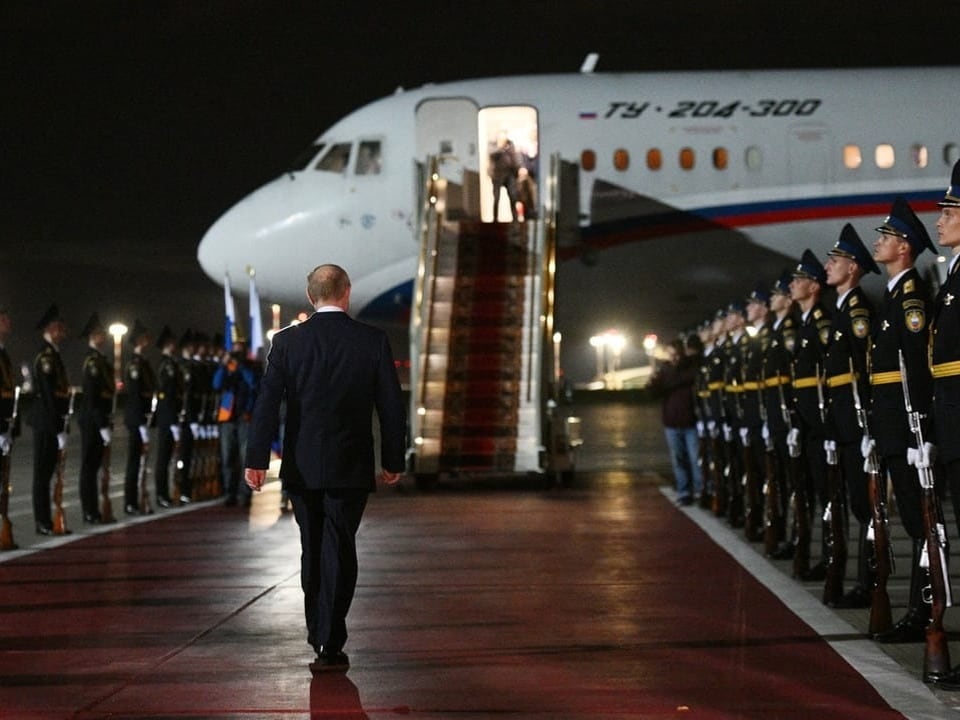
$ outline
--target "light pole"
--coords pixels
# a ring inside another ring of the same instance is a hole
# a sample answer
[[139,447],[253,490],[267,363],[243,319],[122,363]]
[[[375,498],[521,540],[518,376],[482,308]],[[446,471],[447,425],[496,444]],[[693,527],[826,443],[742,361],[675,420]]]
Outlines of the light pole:
[[114,323],[109,326],[108,331],[114,340],[114,368],[115,384],[117,391],[123,387],[121,362],[122,356],[122,338],[128,332],[128,327],[122,323]]
[[560,352],[562,336],[560,332],[555,332],[552,337],[553,341],[553,366],[554,388],[554,399],[559,401],[560,397]]

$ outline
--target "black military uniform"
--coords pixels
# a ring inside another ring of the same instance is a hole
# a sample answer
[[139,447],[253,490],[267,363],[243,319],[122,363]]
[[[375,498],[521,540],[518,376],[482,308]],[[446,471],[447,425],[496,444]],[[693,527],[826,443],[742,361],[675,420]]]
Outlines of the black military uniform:
[[79,336],[89,338],[89,347],[84,359],[82,369],[82,392],[78,412],[78,421],[81,439],[81,459],[79,489],[84,521],[88,523],[100,523],[101,517],[98,507],[97,478],[102,462],[106,443],[111,440],[113,404],[115,389],[114,373],[105,356],[96,346],[102,342],[106,334],[96,312],[90,318]]
[[[786,521],[789,498],[794,489],[791,480],[795,474],[790,469],[798,464],[789,454],[787,439],[789,430],[796,425],[792,381],[792,364],[797,342],[798,319],[792,304],[786,312],[774,317],[771,325],[770,338],[764,353],[762,370],[767,431],[773,443],[776,469],[774,475],[777,487],[767,489],[776,493],[779,513],[775,534],[781,542],[786,536]],[[789,299],[792,270],[785,270],[771,288],[771,298],[778,295]],[[795,547],[793,541],[767,551],[779,560],[793,558]]]
[[34,470],[32,492],[36,532],[47,536],[53,532],[52,524],[50,482],[56,469],[60,451],[65,450],[67,426],[69,421],[70,391],[68,376],[52,334],[58,330],[53,326],[59,326],[59,333],[65,333],[58,307],[54,303],[47,311],[36,326],[44,333],[44,342],[34,360],[33,373],[35,392],[31,422],[34,434]]
[[[145,441],[151,419],[156,382],[152,367],[147,359],[140,352],[149,341],[148,330],[137,320],[130,335],[129,342],[134,348],[134,352],[127,364],[124,373],[126,393],[124,412],[124,423],[128,433],[128,456],[125,477],[125,512],[129,515],[137,514],[141,511],[139,499],[139,477],[145,449]],[[145,506],[143,510],[148,511],[150,506]]]
[[[182,446],[183,382],[180,366],[173,353],[177,345],[174,335],[168,326],[164,326],[155,346],[163,352],[157,370],[157,399],[156,416],[157,435],[156,439],[157,451],[155,471],[155,484],[157,503],[164,508],[171,506],[172,500],[179,499],[170,497],[170,465],[176,447],[179,461],[183,459],[180,450]],[[174,468],[174,472],[181,476],[178,468]]]
[[[915,267],[909,267],[890,280],[875,319],[870,357],[872,396],[869,422],[879,458],[890,475],[903,527],[913,540],[913,551],[909,606],[906,615],[890,630],[876,638],[882,642],[920,641],[925,637],[924,630],[930,619],[930,605],[922,601],[923,588],[929,585],[929,570],[919,566],[925,536],[921,512],[921,491],[916,470],[907,464],[907,450],[915,444],[906,415],[898,353],[903,352],[910,387],[912,408],[928,419],[931,404],[932,380],[927,356],[928,344],[929,295],[926,285]],[[897,197],[887,219],[877,230],[882,234],[902,239],[910,245],[914,259],[926,248],[934,249],[927,232],[905,200]]]
[[[9,435],[11,440],[19,435],[19,418],[14,427],[11,427],[10,422],[14,407],[14,397],[16,385],[13,364],[4,346],[0,343],[0,435]],[[0,315],[9,316],[4,308],[0,308]]]
[[[745,506],[745,535],[749,541],[760,541],[763,537],[764,518],[763,511],[763,496],[765,440],[763,434],[764,412],[762,408],[764,381],[763,372],[764,358],[772,336],[772,327],[769,316],[769,292],[765,286],[759,285],[746,297],[748,320],[752,323],[748,338],[743,367],[743,391],[741,403],[744,418],[740,436],[745,442],[745,472],[751,474],[744,488]],[[760,316],[755,320],[750,317],[755,313]]]
[[[858,569],[856,586],[844,596],[830,599],[827,603],[837,607],[869,607],[874,583],[873,544],[867,538],[871,512],[861,450],[863,430],[860,426],[853,389],[855,382],[861,406],[865,411],[869,398],[869,379],[866,363],[873,311],[872,304],[858,284],[838,298],[830,329],[830,342],[825,359],[825,379],[829,391],[826,435],[835,445],[839,476],[845,488],[849,507],[858,522]],[[879,268],[853,227],[846,223],[830,255],[851,259],[866,273],[880,273]],[[840,522],[844,528],[847,523],[847,513],[842,492],[838,498],[831,498],[831,522]]]
[[183,504],[191,502],[193,498],[193,481],[195,473],[194,463],[196,442],[199,432],[202,398],[197,385],[197,363],[193,357],[195,351],[194,334],[188,328],[181,337],[179,342],[181,353],[179,365],[183,397],[182,401],[181,446],[180,450],[182,469],[180,476],[180,493],[179,502]]
[[[933,440],[938,447],[937,458],[941,466],[950,494],[957,524],[960,529],[960,255],[954,254],[951,259],[946,277],[937,294],[930,326],[931,342],[931,369],[934,387],[933,400]],[[943,208],[954,208],[951,212],[960,213],[960,160],[954,165],[950,186],[939,206]]]
[[724,346],[723,325],[725,310],[719,310],[712,321],[713,331],[713,346],[705,349],[703,361],[706,367],[706,384],[708,395],[706,400],[708,433],[710,437],[714,472],[711,478],[711,491],[713,498],[712,510],[718,517],[727,514],[728,496],[728,488],[725,482],[725,474],[728,470],[728,458],[723,436],[724,410],[724,376],[726,361]]
[[[823,509],[826,503],[826,458],[824,448],[825,435],[820,398],[823,389],[820,384],[826,350],[830,337],[830,313],[818,298],[810,309],[800,317],[793,370],[794,374],[793,383],[795,404],[799,421],[800,441],[802,450],[804,475],[796,481],[804,483],[802,491],[806,499],[809,523],[817,514],[816,505]],[[811,278],[823,286],[826,279],[825,268],[810,250],[806,250],[793,274],[794,278]],[[821,561],[811,569],[799,567],[799,575],[806,580],[822,580],[825,576],[825,567],[822,554]],[[808,548],[797,548],[806,554]]]
[[727,452],[728,473],[727,478],[729,500],[727,518],[732,527],[742,527],[745,522],[744,488],[742,482],[745,470],[744,451],[745,444],[739,432],[744,426],[743,393],[743,374],[749,342],[749,337],[743,326],[737,330],[731,330],[731,325],[736,321],[742,322],[745,318],[745,306],[740,300],[729,303],[727,310],[727,325],[729,334],[724,344],[724,354],[726,363],[724,373],[724,391],[723,395],[724,419],[723,431]]

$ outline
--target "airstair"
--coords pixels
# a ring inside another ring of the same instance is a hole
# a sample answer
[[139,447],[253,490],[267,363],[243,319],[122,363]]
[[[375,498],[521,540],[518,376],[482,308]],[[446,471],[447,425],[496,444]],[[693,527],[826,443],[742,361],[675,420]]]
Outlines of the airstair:
[[550,219],[515,222],[483,222],[465,209],[464,187],[440,177],[435,159],[429,160],[421,222],[421,248],[411,325],[411,469],[421,483],[431,483],[440,475],[523,475],[550,470],[554,444],[549,418],[549,401],[553,388],[553,314],[555,250]]

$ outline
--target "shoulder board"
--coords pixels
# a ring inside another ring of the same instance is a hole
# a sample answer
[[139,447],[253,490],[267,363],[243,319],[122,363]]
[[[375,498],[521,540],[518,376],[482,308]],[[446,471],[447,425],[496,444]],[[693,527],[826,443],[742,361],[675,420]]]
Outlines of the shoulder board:
[[849,304],[850,302],[850,308],[855,307],[859,304],[860,300],[859,296],[855,294],[850,298]]

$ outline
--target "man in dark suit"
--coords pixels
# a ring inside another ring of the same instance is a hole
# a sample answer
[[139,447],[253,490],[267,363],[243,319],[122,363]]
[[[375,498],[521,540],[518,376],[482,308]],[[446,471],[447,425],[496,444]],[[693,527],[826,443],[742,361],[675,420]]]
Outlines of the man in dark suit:
[[252,490],[259,491],[264,483],[272,440],[277,436],[281,401],[286,400],[286,421],[280,478],[290,497],[301,534],[302,573],[308,641],[318,653],[311,671],[346,670],[350,664],[342,649],[347,638],[346,616],[355,591],[357,576],[356,535],[368,497],[376,488],[372,416],[376,408],[380,427],[382,479],[387,485],[396,483],[403,468],[405,448],[405,412],[389,342],[383,332],[349,318],[350,281],[346,271],[335,265],[320,265],[307,276],[307,297],[317,312],[305,322],[285,329],[274,336],[251,425],[246,456],[245,480]]

